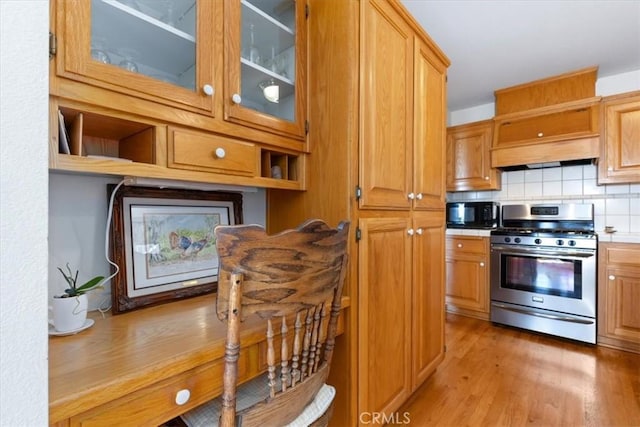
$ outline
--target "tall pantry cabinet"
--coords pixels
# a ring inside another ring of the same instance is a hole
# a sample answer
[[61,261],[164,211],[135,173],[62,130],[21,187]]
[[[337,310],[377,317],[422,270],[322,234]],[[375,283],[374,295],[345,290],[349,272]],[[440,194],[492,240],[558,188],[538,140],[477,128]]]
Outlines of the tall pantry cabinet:
[[329,382],[337,386],[338,394],[332,425],[354,425],[370,423],[367,414],[378,412],[391,416],[435,369],[442,359],[444,346],[445,138],[445,77],[448,60],[397,0],[309,0],[309,7],[309,109],[309,143],[312,154],[307,170],[307,191],[295,194],[271,189],[268,196],[268,225],[273,232],[294,225],[309,217],[320,217],[335,225],[341,219],[351,219],[353,232],[350,248],[350,276],[344,293],[351,298],[346,317],[346,330],[337,346]]

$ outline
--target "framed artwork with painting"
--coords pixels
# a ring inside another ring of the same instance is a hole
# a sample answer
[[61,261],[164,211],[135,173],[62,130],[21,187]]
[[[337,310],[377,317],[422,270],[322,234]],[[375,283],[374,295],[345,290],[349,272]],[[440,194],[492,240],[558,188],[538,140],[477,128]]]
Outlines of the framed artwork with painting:
[[[114,197],[112,230],[110,238],[110,256],[119,269],[112,282],[112,312],[116,314],[142,307],[216,291],[217,286],[218,261],[213,230],[218,225],[242,224],[242,197],[241,193],[166,189],[128,186],[121,186]],[[116,186],[110,186],[110,194]]]

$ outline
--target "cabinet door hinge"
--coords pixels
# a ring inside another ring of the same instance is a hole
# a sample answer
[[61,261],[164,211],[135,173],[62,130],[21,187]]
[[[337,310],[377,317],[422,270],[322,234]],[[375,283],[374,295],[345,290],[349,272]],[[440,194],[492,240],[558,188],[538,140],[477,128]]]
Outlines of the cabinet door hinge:
[[49,32],[49,58],[51,59],[56,55],[57,51],[57,40],[55,34],[51,32]]
[[309,133],[309,126],[310,128],[309,121],[307,120],[305,120],[305,126],[304,124],[305,131],[305,135],[308,135]]
[[356,227],[355,234],[356,243],[357,241],[358,243],[361,239],[361,231],[359,227]]
[[309,5],[307,4],[305,4],[305,18],[308,19],[310,11]]
[[362,191],[360,186],[356,186],[355,190],[355,194],[356,200],[358,200],[360,199],[362,195]]

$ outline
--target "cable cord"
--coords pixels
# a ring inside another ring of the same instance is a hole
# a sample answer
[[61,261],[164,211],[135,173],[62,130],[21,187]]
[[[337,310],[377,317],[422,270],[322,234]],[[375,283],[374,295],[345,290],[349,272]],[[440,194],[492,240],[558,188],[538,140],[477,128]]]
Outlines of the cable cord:
[[[102,280],[99,285],[103,285],[109,281],[119,273],[119,266],[109,258],[109,240],[111,223],[113,211],[113,205],[116,194],[120,187],[125,184],[125,180],[121,180],[116,186],[112,192],[109,200],[108,211],[105,230],[105,258],[110,265],[114,267],[115,271],[108,277]],[[98,311],[103,315],[111,309],[111,297],[105,302],[109,305],[104,306],[105,300],[104,300],[99,304]]]

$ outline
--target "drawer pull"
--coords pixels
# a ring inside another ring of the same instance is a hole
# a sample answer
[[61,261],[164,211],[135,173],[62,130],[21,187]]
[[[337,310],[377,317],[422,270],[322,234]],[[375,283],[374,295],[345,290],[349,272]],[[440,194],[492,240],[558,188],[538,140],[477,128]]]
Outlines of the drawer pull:
[[181,389],[183,390],[179,390],[176,394],[175,401],[177,405],[183,405],[187,403],[189,401],[190,397],[190,393],[189,389]]
[[539,132],[537,135],[538,138],[539,136],[539,138],[544,136],[543,132]]
[[216,157],[221,159],[225,157],[226,156],[226,152],[223,147],[219,147],[215,149],[215,153]]
[[214,94],[214,90],[212,86],[208,84],[205,84],[203,87],[203,91],[206,95],[211,96]]
[[462,248],[463,247],[462,243],[458,243],[457,246],[458,248]]

